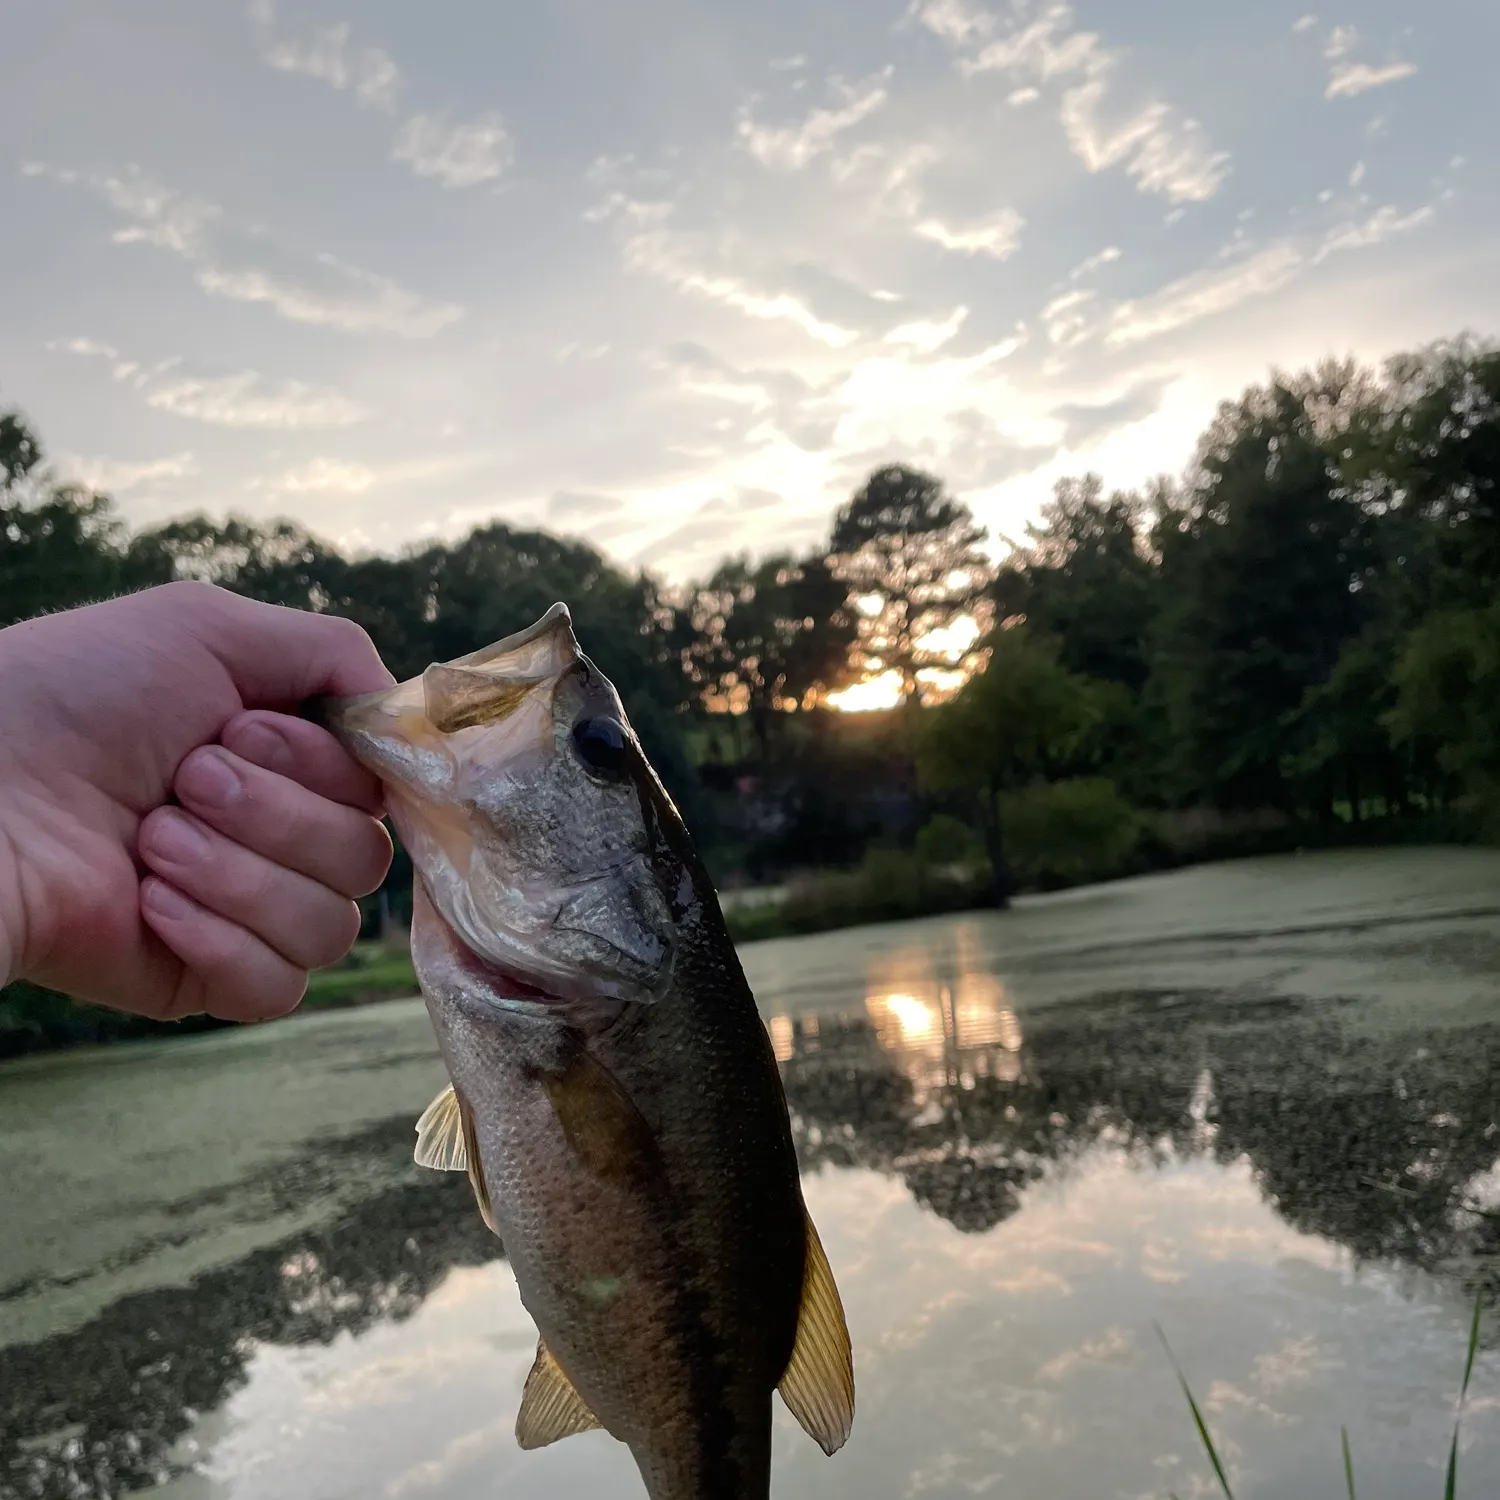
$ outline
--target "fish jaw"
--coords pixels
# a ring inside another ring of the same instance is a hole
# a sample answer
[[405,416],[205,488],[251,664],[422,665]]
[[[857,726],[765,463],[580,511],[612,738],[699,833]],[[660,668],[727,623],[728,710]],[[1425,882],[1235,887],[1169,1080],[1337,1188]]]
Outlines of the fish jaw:
[[614,689],[579,651],[565,606],[557,605],[529,629],[379,693],[324,703],[322,720],[352,755],[383,780],[390,817],[438,914],[477,960],[561,1000],[653,1002],[669,985],[676,935],[669,902],[652,866],[640,799],[629,783],[607,784],[582,762],[573,736],[580,719],[609,718],[636,757],[640,754]]

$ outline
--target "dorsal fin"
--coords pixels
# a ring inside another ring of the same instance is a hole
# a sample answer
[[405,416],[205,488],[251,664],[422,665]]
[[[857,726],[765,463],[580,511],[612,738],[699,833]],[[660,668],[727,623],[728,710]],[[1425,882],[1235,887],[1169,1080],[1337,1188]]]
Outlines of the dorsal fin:
[[417,1141],[413,1157],[417,1164],[437,1171],[466,1171],[468,1163],[462,1124],[462,1113],[454,1087],[450,1084],[425,1108],[416,1125]]
[[794,1351],[778,1387],[787,1405],[804,1429],[830,1456],[846,1442],[852,1426],[855,1401],[852,1350],[844,1312],[832,1271],[814,1225],[804,1209],[806,1229],[806,1256],[801,1307]]
[[516,1426],[517,1441],[522,1449],[536,1449],[571,1435],[599,1428],[601,1424],[583,1401],[543,1342],[539,1340],[535,1361],[526,1381]]

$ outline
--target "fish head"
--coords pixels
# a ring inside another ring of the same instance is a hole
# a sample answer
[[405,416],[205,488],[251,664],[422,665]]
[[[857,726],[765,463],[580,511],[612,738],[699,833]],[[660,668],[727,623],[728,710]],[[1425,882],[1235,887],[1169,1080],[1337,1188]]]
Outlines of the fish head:
[[[652,1001],[669,985],[676,941],[670,889],[655,859],[652,787],[660,791],[613,685],[579,649],[566,605],[556,604],[537,623],[483,650],[427,670],[387,691],[324,703],[322,719],[357,759],[380,777],[386,788],[388,813],[413,863],[426,904],[418,899],[412,945],[421,975],[424,946],[463,952],[477,962],[489,1001],[525,1011],[561,1002]],[[417,929],[432,916],[447,930],[425,935]]]

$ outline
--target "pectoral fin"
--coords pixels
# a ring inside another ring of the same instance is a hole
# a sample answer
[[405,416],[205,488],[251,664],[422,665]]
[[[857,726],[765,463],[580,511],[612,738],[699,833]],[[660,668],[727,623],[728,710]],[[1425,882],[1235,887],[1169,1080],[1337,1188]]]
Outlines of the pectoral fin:
[[658,1168],[657,1142],[649,1125],[616,1076],[587,1052],[579,1048],[562,1071],[545,1077],[544,1085],[567,1142],[585,1168],[597,1177],[617,1181],[648,1180]]
[[854,1388],[852,1350],[842,1305],[830,1266],[810,1217],[806,1219],[806,1256],[800,1316],[795,1349],[778,1387],[785,1402],[807,1433],[831,1456],[848,1439],[854,1416]]
[[539,1448],[571,1435],[599,1428],[601,1424],[583,1401],[543,1342],[539,1341],[535,1360],[526,1382],[516,1426],[516,1435],[520,1448],[528,1450]]
[[416,1124],[417,1142],[413,1157],[417,1164],[437,1171],[466,1171],[468,1164],[462,1122],[462,1113],[455,1090],[451,1084],[430,1103]]
[[467,1172],[484,1222],[494,1232],[498,1234],[474,1136],[472,1115],[451,1084],[437,1096],[419,1118],[416,1128],[418,1138],[413,1157],[417,1164],[434,1170]]

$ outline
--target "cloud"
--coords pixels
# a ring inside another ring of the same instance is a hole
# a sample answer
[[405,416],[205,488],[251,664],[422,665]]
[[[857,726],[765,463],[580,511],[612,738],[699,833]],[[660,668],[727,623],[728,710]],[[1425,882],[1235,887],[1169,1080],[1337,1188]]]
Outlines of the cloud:
[[1007,96],[1007,102],[1014,107],[1019,107],[1035,101],[1040,98],[1040,90],[1032,86],[1024,86],[1013,90]]
[[993,17],[980,6],[968,0],[923,0],[913,8],[923,24],[935,34],[950,42],[962,45],[981,40],[992,32],[994,23]]
[[1263,295],[1288,283],[1301,267],[1305,258],[1294,245],[1282,241],[1227,267],[1199,271],[1174,281],[1148,296],[1119,305],[1113,313],[1104,342],[1114,348],[1141,342],[1227,310],[1252,297]]
[[[380,47],[351,44],[351,26],[346,22],[291,31],[278,27],[271,0],[255,0],[249,11],[259,38],[262,58],[273,68],[318,79],[341,92],[350,91],[360,106],[392,113],[405,86],[402,71],[393,58]],[[514,144],[499,114],[491,110],[466,123],[451,123],[446,113],[419,112],[409,117],[395,134],[390,159],[407,164],[416,176],[435,179],[451,189],[475,186],[501,176],[514,160]]]
[[[1418,71],[1414,64],[1398,60],[1381,67],[1354,62],[1349,58],[1360,40],[1358,30],[1350,24],[1332,27],[1324,43],[1323,55],[1331,64],[1329,78],[1325,91],[1325,98],[1352,97],[1413,75]],[[1308,30],[1299,23],[1297,30]]]
[[1292,29],[1294,33],[1304,33],[1316,26],[1318,17],[1314,14],[1304,14],[1293,24]]
[[1365,64],[1338,64],[1333,68],[1325,93],[1325,98],[1349,97],[1414,75],[1417,71],[1416,65],[1405,62],[1398,62],[1377,69]]
[[270,382],[251,370],[222,376],[162,379],[146,388],[145,398],[152,407],[188,419],[229,428],[287,430],[327,429],[354,425],[367,420],[368,413],[355,403],[333,391],[294,381]]
[[799,125],[775,127],[756,123],[748,105],[742,108],[737,128],[737,137],[748,152],[764,165],[775,170],[798,171],[830,148],[840,135],[874,114],[887,100],[888,94],[884,84],[893,71],[888,67],[877,76],[856,85],[847,85],[837,79],[830,80],[832,88],[843,97],[841,107],[813,109]]
[[679,290],[729,307],[757,320],[790,322],[816,341],[838,349],[854,342],[859,336],[856,331],[820,318],[802,299],[789,292],[761,290],[734,274],[694,265],[689,244],[670,230],[671,204],[634,199],[614,189],[584,216],[594,222],[613,222],[620,237],[627,268],[653,276]]
[[948,250],[968,254],[984,254],[999,260],[1008,258],[1019,246],[1019,232],[1026,222],[1014,209],[1004,208],[983,219],[962,227],[951,226],[936,218],[930,218],[917,223],[914,232],[920,237],[938,244]]
[[885,336],[884,341],[889,344],[905,345],[921,353],[933,353],[956,336],[968,316],[968,307],[958,306],[945,320],[915,320],[892,329]]
[[1106,108],[1120,58],[1101,44],[1098,34],[1076,29],[1071,5],[1055,2],[1032,20],[1018,10],[1008,30],[997,36],[995,15],[952,0],[929,0],[916,11],[924,25],[963,52],[956,65],[967,76],[1004,70],[1031,87],[1057,79],[1082,77],[1061,96],[1060,119],[1069,146],[1091,173],[1122,165],[1143,192],[1161,195],[1174,203],[1203,201],[1213,196],[1227,175],[1229,156],[1210,147],[1201,126],[1158,100],[1122,114]]
[[1110,245],[1086,258],[1070,271],[1068,280],[1076,281],[1098,269],[1120,259],[1123,252],[1118,246]]
[[382,333],[409,339],[427,339],[464,316],[460,306],[423,297],[382,276],[325,253],[309,251],[284,243],[260,227],[235,223],[218,204],[168,188],[133,167],[121,174],[80,174],[34,164],[39,169],[29,175],[45,175],[65,184],[83,183],[118,212],[124,223],[111,236],[117,244],[146,244],[178,256],[194,266],[194,280],[205,292],[237,301],[266,304],[287,320],[359,333]]
[[416,175],[438,179],[448,188],[470,187],[500,177],[514,160],[513,143],[499,114],[492,111],[466,124],[451,124],[442,116],[416,114],[400,128],[392,148],[392,159],[408,163]]
[[316,456],[275,476],[251,481],[248,489],[282,495],[359,496],[379,487],[447,478],[458,472],[488,464],[494,455],[483,453],[465,453],[404,460],[375,467],[359,461]]
[[361,107],[393,110],[403,86],[401,70],[385,50],[372,46],[350,47],[351,28],[348,23],[302,28],[295,32],[277,32],[274,7],[265,0],[258,0],[250,9],[251,20],[255,23],[262,57],[270,66],[281,71],[314,78],[339,91],[351,91]]
[[1079,289],[1058,295],[1044,306],[1041,312],[1041,319],[1050,343],[1061,348],[1072,347],[1087,338],[1095,330],[1090,314],[1085,310],[1095,297],[1095,291],[1088,289]]
[[199,463],[192,452],[186,451],[168,457],[138,462],[101,457],[86,458],[75,455],[60,455],[58,462],[60,468],[78,483],[95,492],[111,495],[122,495],[164,481],[172,481],[194,476],[199,473]]
[[62,343],[50,342],[47,348],[112,362],[112,377],[140,391],[149,406],[173,415],[212,425],[242,429],[304,430],[353,426],[368,419],[364,408],[333,390],[295,380],[270,381],[251,369],[218,375],[185,373],[180,358],[170,358],[148,368],[135,359],[124,359],[112,345],[87,337],[77,337]]
[[1306,268],[1321,264],[1328,256],[1344,250],[1370,247],[1428,222],[1434,214],[1430,204],[1403,214],[1392,205],[1385,205],[1361,221],[1351,221],[1332,227],[1311,243],[1282,239],[1225,266],[1201,270],[1176,280],[1148,296],[1119,304],[1111,313],[1104,340],[1111,347],[1125,347],[1173,331],[1197,321],[1229,310],[1242,302],[1280,289]]
[[617,497],[599,494],[569,491],[558,491],[553,494],[547,504],[547,515],[549,520],[560,523],[576,523],[594,520],[617,513],[624,508],[625,502]]
[[1357,29],[1352,26],[1335,26],[1330,33],[1325,44],[1324,55],[1330,59],[1337,59],[1346,56],[1352,49],[1358,39]]
[[1177,120],[1169,106],[1153,103],[1111,128],[1104,123],[1100,115],[1107,91],[1104,77],[1097,76],[1063,94],[1061,118],[1071,148],[1091,173],[1122,164],[1141,190],[1161,195],[1171,203],[1202,202],[1214,196],[1228,172],[1228,153],[1210,151],[1201,128],[1194,120]]
[[1407,232],[1429,221],[1434,214],[1430,204],[1402,215],[1393,205],[1384,205],[1361,222],[1352,222],[1336,227],[1325,235],[1313,257],[1314,265],[1340,250],[1362,248],[1378,244],[1395,235]]

